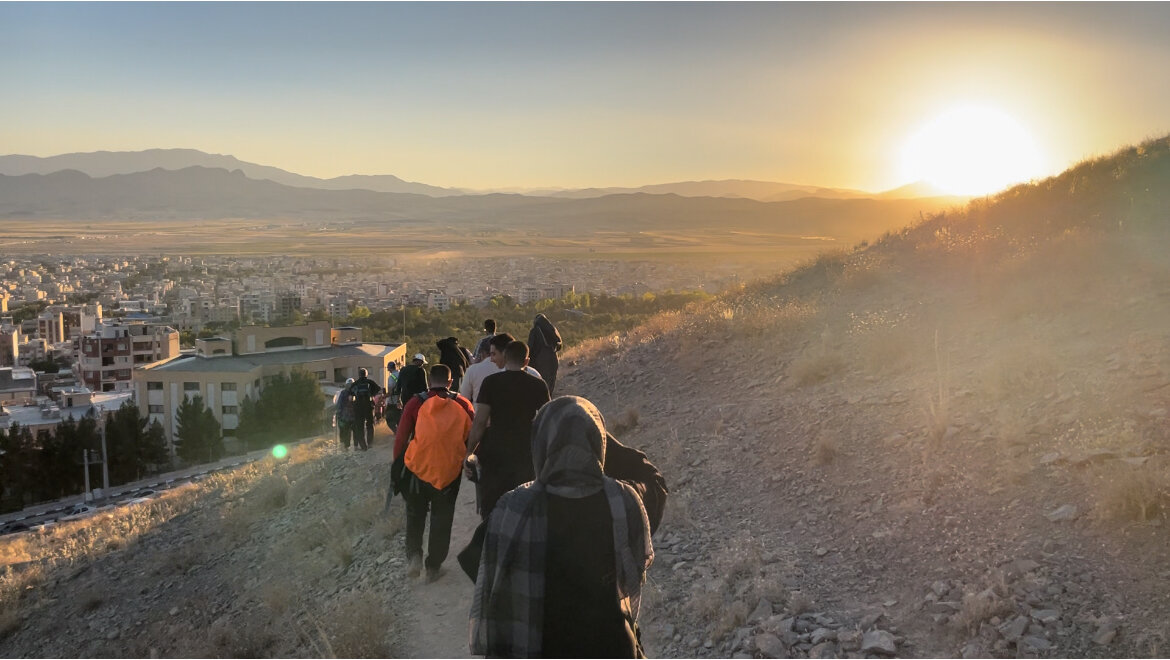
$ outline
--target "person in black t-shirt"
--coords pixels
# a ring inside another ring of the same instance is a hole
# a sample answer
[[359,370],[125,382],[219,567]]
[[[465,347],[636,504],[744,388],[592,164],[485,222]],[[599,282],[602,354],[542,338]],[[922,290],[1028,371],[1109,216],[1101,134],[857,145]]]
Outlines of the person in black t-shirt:
[[543,380],[524,371],[528,361],[528,346],[520,341],[512,341],[504,350],[505,362],[504,371],[490,375],[483,381],[475,402],[476,414],[467,443],[468,460],[474,454],[479,466],[478,475],[472,467],[467,468],[469,479],[478,479],[478,509],[481,516],[486,520],[500,496],[517,486],[532,480],[534,473],[530,443],[532,422],[538,410],[550,400],[548,388]]

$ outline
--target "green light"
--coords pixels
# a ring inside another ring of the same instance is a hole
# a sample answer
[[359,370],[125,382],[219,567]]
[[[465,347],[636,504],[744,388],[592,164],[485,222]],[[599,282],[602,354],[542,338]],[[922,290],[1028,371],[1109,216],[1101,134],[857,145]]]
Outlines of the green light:
[[273,447],[272,452],[273,457],[279,460],[288,457],[288,451],[287,447],[281,444],[278,444]]

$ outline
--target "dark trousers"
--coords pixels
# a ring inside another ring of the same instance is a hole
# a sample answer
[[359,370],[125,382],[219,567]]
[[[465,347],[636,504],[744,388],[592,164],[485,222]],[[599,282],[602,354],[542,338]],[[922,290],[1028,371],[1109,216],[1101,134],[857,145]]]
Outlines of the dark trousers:
[[355,446],[366,451],[372,445],[374,424],[373,415],[373,410],[363,412],[359,411],[357,418],[354,423],[354,440]]
[[461,478],[457,478],[453,483],[441,490],[435,488],[430,484],[419,479],[413,475],[408,475],[409,481],[402,495],[406,503],[406,533],[405,540],[407,558],[419,557],[423,555],[422,538],[429,507],[430,519],[430,527],[425,565],[429,569],[438,569],[448,556],[452,526]]
[[351,443],[351,440],[354,434],[354,422],[343,422],[339,421],[337,425],[338,431],[338,439],[341,446],[348,449]]
[[534,479],[533,469],[530,461],[527,466],[516,466],[506,463],[500,465],[485,463],[481,459],[482,471],[477,487],[477,508],[483,520],[487,520],[498,499],[511,490]]

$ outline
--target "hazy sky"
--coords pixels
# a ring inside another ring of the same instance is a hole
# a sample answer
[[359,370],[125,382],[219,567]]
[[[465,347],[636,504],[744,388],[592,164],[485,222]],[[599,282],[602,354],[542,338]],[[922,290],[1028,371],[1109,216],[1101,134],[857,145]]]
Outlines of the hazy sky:
[[628,186],[684,180],[738,178],[795,182],[876,190],[901,185],[898,152],[919,127],[959,104],[992,106],[1013,118],[1033,137],[1049,174],[1075,161],[1170,131],[1170,4],[1099,4],[773,4],[209,3],[0,3],[0,152],[45,156],[80,151],[189,147],[322,177],[350,174],[389,174],[436,185],[469,187]]

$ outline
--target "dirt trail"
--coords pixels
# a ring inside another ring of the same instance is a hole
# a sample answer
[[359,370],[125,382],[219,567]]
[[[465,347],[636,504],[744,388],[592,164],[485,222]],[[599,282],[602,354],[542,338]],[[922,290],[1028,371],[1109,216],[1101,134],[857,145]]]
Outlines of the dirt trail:
[[[468,651],[468,617],[474,585],[459,566],[455,557],[470,539],[479,519],[475,509],[475,485],[464,482],[459,495],[453,528],[450,556],[443,566],[444,572],[436,582],[428,584],[424,579],[410,580],[409,585],[409,607],[400,613],[403,638],[399,648],[407,658],[472,658]],[[394,541],[399,544],[397,552],[404,552],[401,545],[403,536],[399,535]],[[403,507],[402,501],[396,498],[392,506]]]

